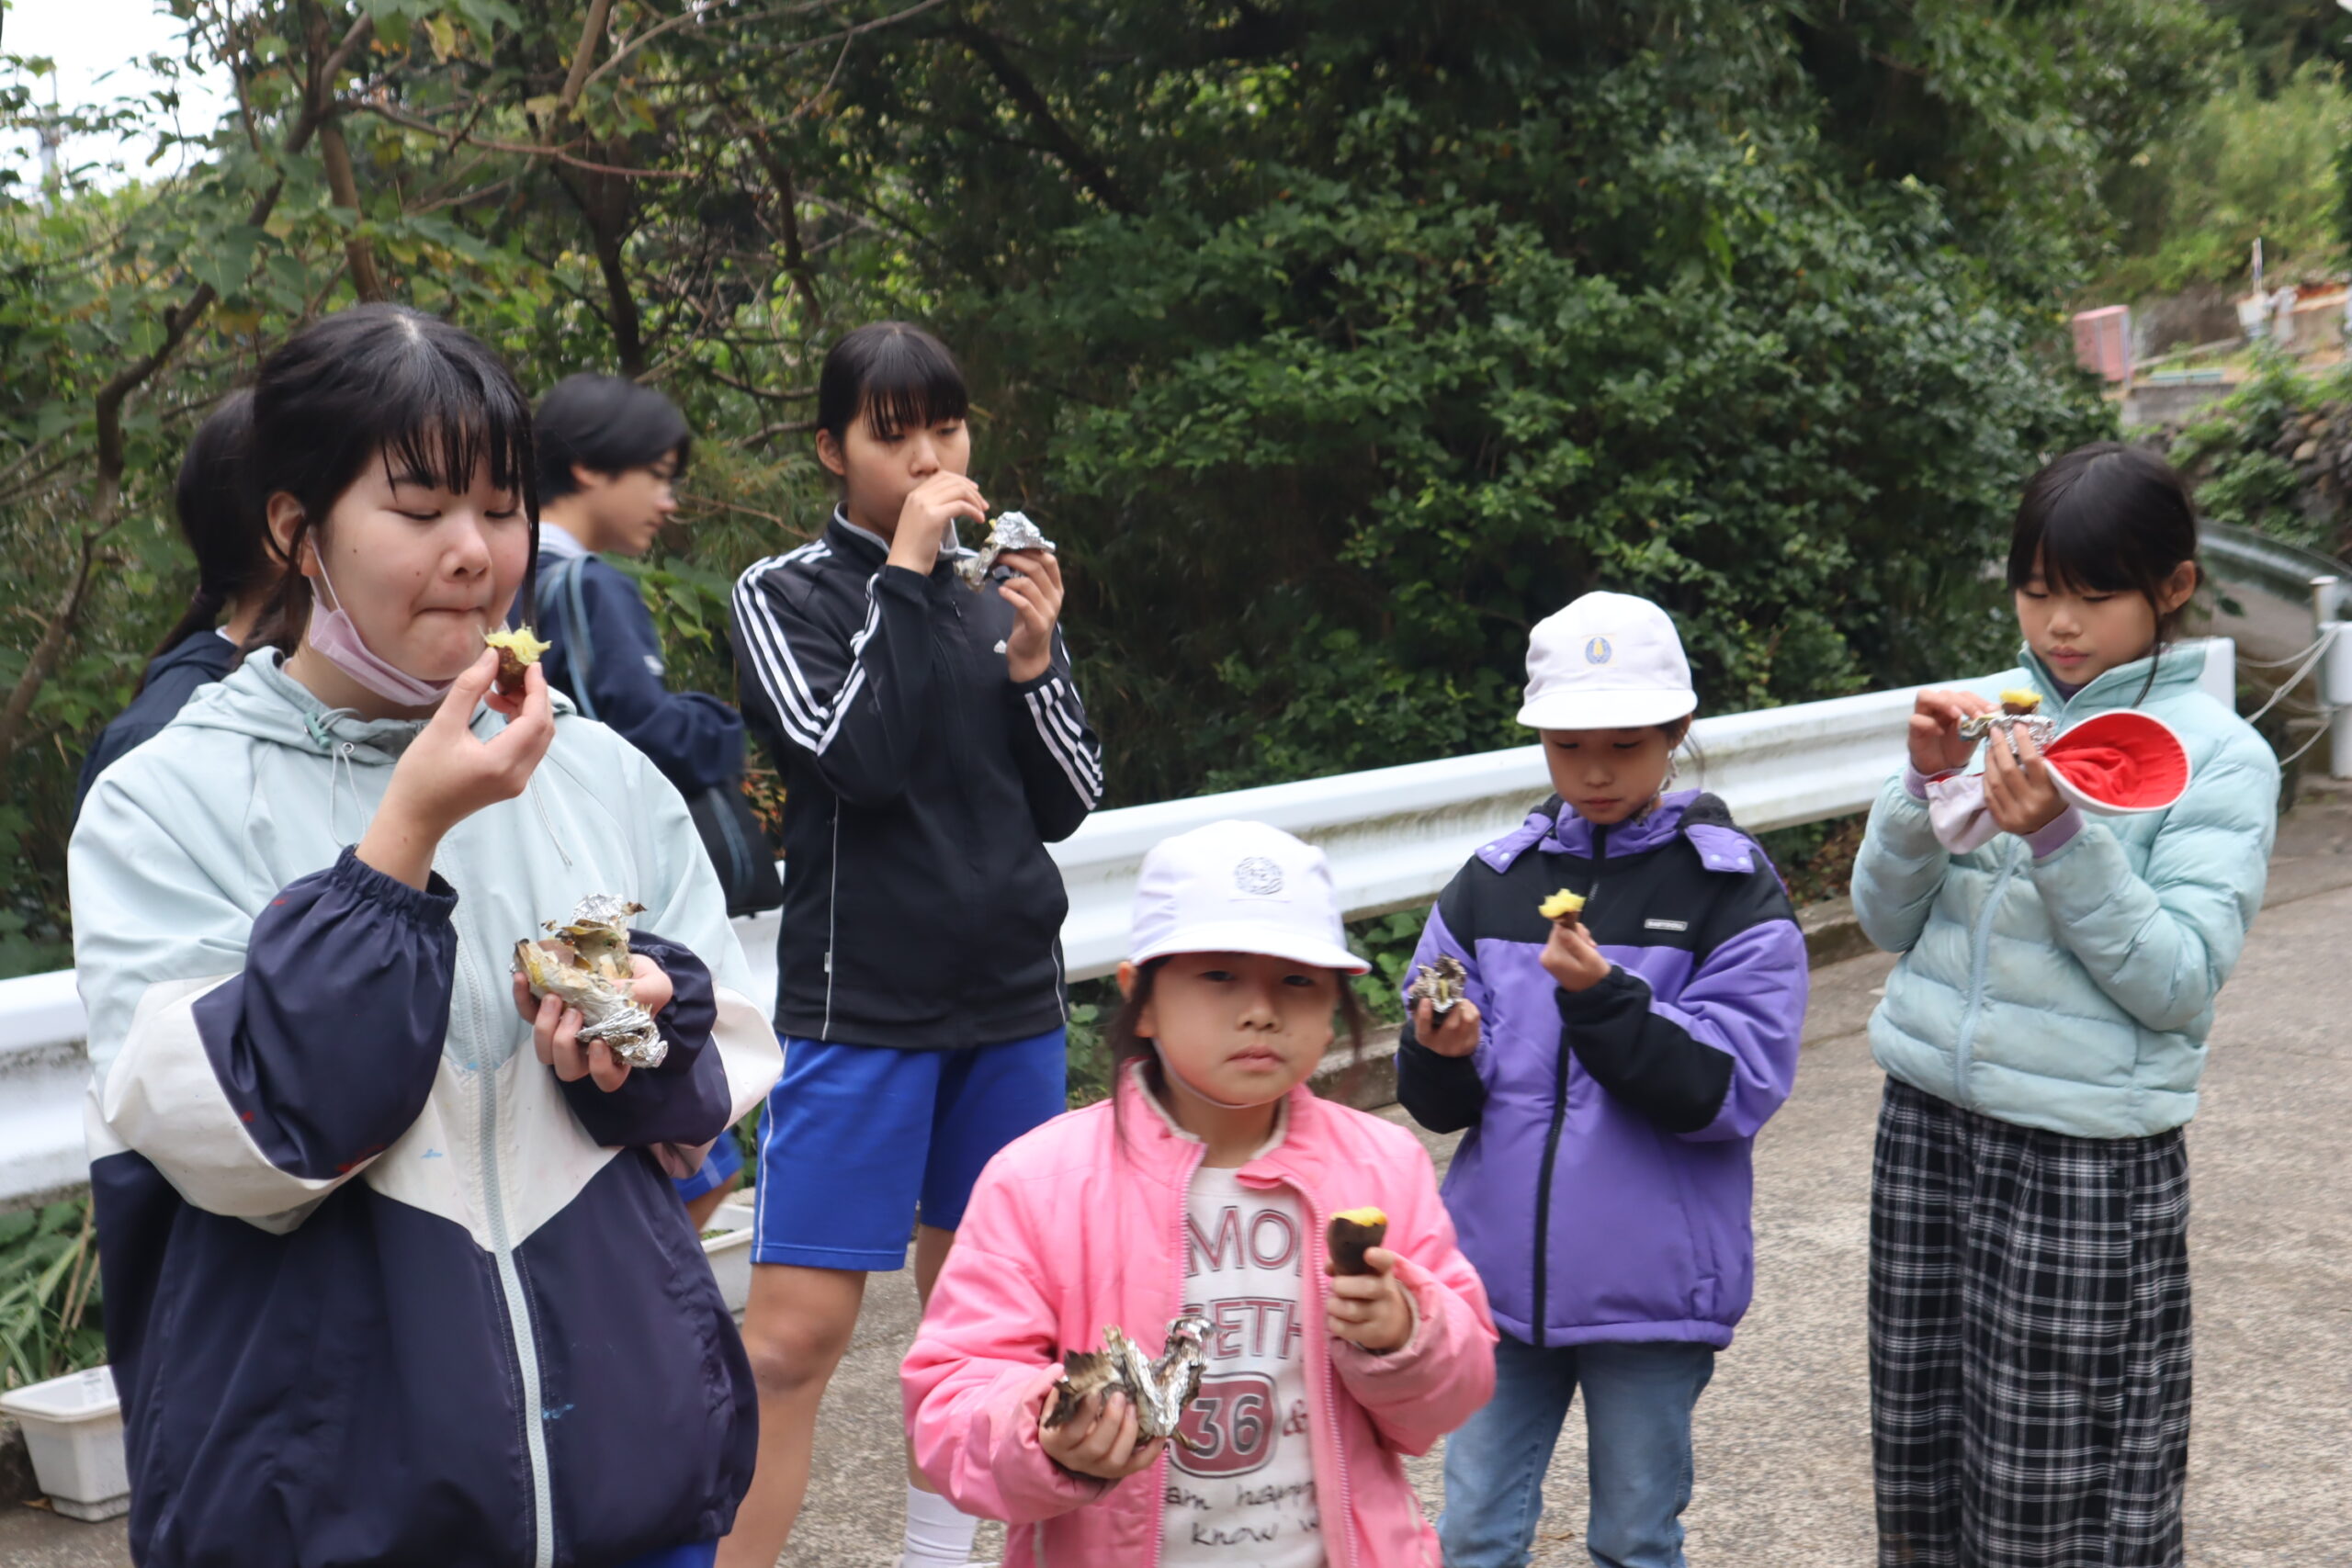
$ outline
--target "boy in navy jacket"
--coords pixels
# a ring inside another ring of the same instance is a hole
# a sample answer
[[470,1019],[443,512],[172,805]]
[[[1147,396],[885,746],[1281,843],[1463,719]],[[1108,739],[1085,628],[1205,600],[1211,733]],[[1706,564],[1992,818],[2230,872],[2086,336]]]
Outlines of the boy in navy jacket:
[[[535,417],[541,518],[539,635],[555,644],[541,662],[551,683],[643,752],[688,797],[740,776],[744,763],[744,725],[734,708],[708,694],[670,691],[653,621],[634,581],[597,558],[605,552],[641,557],[677,507],[673,488],[691,457],[691,435],[682,413],[663,394],[623,378],[583,374],[567,378],[545,396]],[[579,605],[591,633],[593,657],[566,645],[567,615],[552,613],[559,593],[570,595],[575,572]]]
[[[561,380],[542,400],[535,417],[540,518],[537,632],[553,645],[540,661],[550,685],[571,696],[585,714],[621,734],[688,798],[737,779],[745,764],[745,728],[736,709],[710,694],[669,690],[653,618],[633,580],[598,558],[605,552],[641,557],[677,507],[673,487],[691,457],[691,434],[683,414],[663,394],[622,378],[582,374]],[[741,1180],[741,1158],[731,1138],[720,1138],[698,1171],[676,1184],[699,1227]],[[574,646],[574,626],[586,628],[585,647]]]

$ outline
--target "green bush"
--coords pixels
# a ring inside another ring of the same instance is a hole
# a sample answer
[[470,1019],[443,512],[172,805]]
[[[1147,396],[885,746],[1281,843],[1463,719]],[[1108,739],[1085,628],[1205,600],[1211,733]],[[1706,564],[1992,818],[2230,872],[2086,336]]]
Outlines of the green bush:
[[51,1204],[36,1211],[0,1213],[0,1388],[20,1387],[104,1362],[106,1352],[102,1325],[98,1261],[86,1200]]
[[2347,91],[2340,65],[2312,60],[2271,92],[2265,92],[2255,70],[2242,70],[2229,85],[2200,104],[2181,106],[2180,130],[2142,155],[2124,237],[2127,254],[2105,282],[2108,288],[2121,295],[2176,292],[2197,284],[2245,285],[2255,240],[2262,240],[2268,279],[2326,276],[2345,265],[2337,163],[2352,141],[2352,91]]
[[2290,460],[2306,423],[2315,419],[2337,425],[2337,439],[2352,439],[2344,419],[2352,400],[2352,365],[2311,371],[2289,355],[2273,351],[2258,356],[2253,375],[2199,422],[2175,438],[2168,455],[2194,485],[2201,509],[2211,517],[2327,554],[2339,555],[2347,547],[2347,515],[2344,492],[2318,493],[2312,478]]
[[1916,680],[1985,658],[2004,639],[1983,575],[2023,479],[2046,455],[2108,430],[2098,400],[2043,353],[2048,321],[2022,318],[1960,247],[1942,200],[1920,184],[1858,192],[1826,175],[1804,135],[1720,115],[1696,59],[1645,56],[1544,76],[1465,126],[1403,91],[1371,96],[1309,148],[1252,168],[1240,188],[1201,182],[1170,189],[1147,217],[1103,216],[1064,230],[1051,276],[963,309],[989,343],[1019,343],[1037,507],[1057,518],[1075,585],[1071,617],[1124,799],[1152,799],[1510,745],[1528,628],[1591,587],[1651,595],[1678,616],[1709,709],[1730,711]]

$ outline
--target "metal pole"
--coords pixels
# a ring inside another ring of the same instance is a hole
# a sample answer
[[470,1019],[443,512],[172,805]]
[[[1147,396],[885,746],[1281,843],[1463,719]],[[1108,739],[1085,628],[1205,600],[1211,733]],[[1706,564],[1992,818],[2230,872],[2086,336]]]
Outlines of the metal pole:
[[2317,694],[2328,729],[2329,773],[2334,778],[2352,778],[2352,635],[2347,635],[2346,623],[2340,619],[2339,579],[2331,575],[2310,579],[2316,637],[2330,641],[2317,666]]

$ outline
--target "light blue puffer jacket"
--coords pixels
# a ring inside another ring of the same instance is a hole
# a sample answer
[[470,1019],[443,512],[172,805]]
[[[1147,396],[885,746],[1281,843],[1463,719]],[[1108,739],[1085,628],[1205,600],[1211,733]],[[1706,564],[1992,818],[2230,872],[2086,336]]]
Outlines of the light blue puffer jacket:
[[1951,856],[1932,834],[1928,809],[1894,779],[1874,808],[1853,876],[1853,899],[1864,931],[1882,948],[1903,953],[1870,1026],[1875,1061],[1895,1078],[1961,1106],[2016,1124],[2084,1137],[2147,1137],[2192,1119],[2215,998],[2238,960],[2265,887],[2279,787],[2279,766],[2256,731],[2197,686],[2202,660],[2192,650],[2165,654],[2135,662],[2105,672],[2067,702],[2029,649],[2024,673],[2044,694],[2044,709],[2068,726],[2093,714],[2134,706],[2170,724],[2188,747],[2193,775],[2183,799],[2163,813],[2089,818],[2077,836],[2038,861],[2022,840],[2004,833],[1968,855]]

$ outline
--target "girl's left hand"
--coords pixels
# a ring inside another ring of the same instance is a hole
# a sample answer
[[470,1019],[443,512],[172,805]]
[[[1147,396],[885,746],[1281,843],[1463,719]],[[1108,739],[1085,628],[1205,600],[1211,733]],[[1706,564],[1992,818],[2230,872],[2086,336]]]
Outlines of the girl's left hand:
[[1405,1348],[1412,1332],[1412,1314],[1402,1285],[1393,1276],[1399,1256],[1385,1247],[1372,1247],[1364,1253],[1366,1264],[1375,1271],[1368,1275],[1335,1275],[1329,1281],[1326,1320],[1329,1334],[1372,1352],[1385,1354]]
[[1589,989],[1607,977],[1614,965],[1600,953],[1588,928],[1580,921],[1572,925],[1556,920],[1539,961],[1561,989],[1575,995]]
[[[584,1021],[582,1015],[553,995],[535,999],[524,976],[513,976],[514,1001],[519,1015],[532,1024],[535,1051],[542,1064],[553,1066],[560,1080],[569,1083],[586,1077],[603,1092],[614,1092],[627,1080],[632,1069],[616,1059],[608,1043],[595,1040],[582,1045],[578,1037]],[[664,971],[644,954],[631,954],[633,976],[628,988],[631,998],[650,1013],[658,1015],[673,999],[673,988]]]
[[1985,748],[1984,793],[1988,813],[2004,831],[2021,837],[2030,836],[2057,819],[2068,805],[2051,779],[2049,769],[2030,734],[2015,731],[2016,756],[1996,732]]
[[1014,574],[999,583],[999,592],[1015,608],[1016,626],[1005,640],[1010,677],[1018,684],[1042,676],[1050,666],[1054,628],[1064,603],[1064,584],[1057,557],[1051,551],[1016,551],[997,558]]

